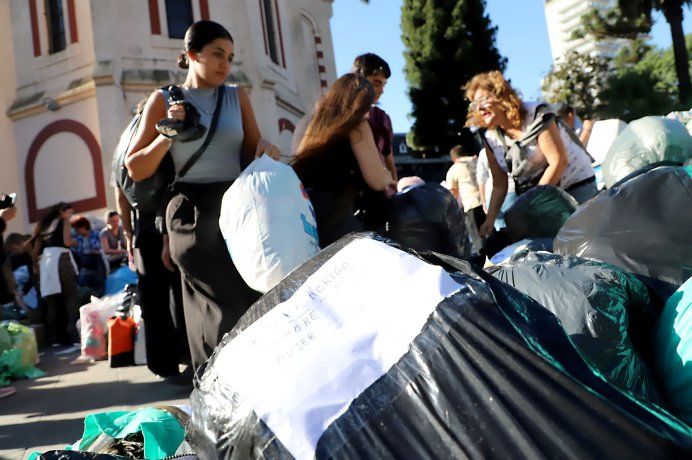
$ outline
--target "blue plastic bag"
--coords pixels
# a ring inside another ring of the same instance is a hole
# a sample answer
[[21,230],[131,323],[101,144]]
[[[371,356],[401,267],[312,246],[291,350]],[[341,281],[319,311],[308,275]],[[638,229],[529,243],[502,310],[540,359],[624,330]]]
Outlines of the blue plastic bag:
[[115,294],[124,290],[127,284],[137,284],[138,279],[136,272],[132,270],[127,266],[123,266],[110,274],[106,279],[105,292],[106,296]]

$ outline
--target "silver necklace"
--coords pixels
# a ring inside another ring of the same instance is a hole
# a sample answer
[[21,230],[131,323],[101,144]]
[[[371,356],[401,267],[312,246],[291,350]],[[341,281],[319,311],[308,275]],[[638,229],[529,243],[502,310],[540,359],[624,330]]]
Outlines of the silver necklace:
[[212,105],[211,110],[208,110],[204,108],[202,104],[200,104],[198,100],[192,95],[192,92],[190,88],[187,89],[188,93],[188,95],[198,108],[208,115],[213,115],[214,107],[214,101],[216,100],[216,96],[218,88],[215,88],[212,94]]

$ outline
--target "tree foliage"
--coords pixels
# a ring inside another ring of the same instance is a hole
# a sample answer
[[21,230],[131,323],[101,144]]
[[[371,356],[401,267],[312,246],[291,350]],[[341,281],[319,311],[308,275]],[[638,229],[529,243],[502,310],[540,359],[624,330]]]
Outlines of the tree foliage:
[[[629,121],[648,115],[663,115],[671,111],[688,108],[678,102],[678,83],[676,74],[674,53],[672,48],[665,50],[654,48],[638,39],[633,41],[631,47],[625,48],[610,62],[602,58],[593,58],[575,53],[568,56],[545,77],[542,87],[546,98],[549,102],[567,102],[574,106],[579,114],[588,118],[618,118]],[[692,54],[692,33],[686,37],[686,50]],[[593,64],[594,60],[598,61],[598,65]],[[688,64],[692,72],[692,63]]]
[[[690,108],[680,103],[678,97],[678,82],[676,73],[674,53],[672,48],[664,50],[644,45],[639,50],[638,55],[633,55],[628,59],[622,58],[629,53],[623,50],[616,60],[616,64],[608,81],[608,89],[603,93],[603,98],[607,105],[604,115],[610,117],[617,117],[628,121],[652,114],[663,115],[675,110]],[[686,37],[686,44],[687,54],[692,53],[692,34]],[[689,70],[692,70],[692,65],[688,62]]]
[[415,121],[407,138],[415,148],[429,150],[437,146],[441,152],[445,152],[458,141],[457,137],[466,120],[467,104],[461,87],[477,73],[496,69],[504,70],[506,63],[495,46],[495,29],[485,11],[485,0],[404,0],[401,18],[402,39],[406,48],[405,55],[406,62],[405,71],[409,86],[409,94],[413,107],[412,115]]
[[618,0],[617,7],[603,14],[596,9],[591,10],[581,18],[581,28],[574,33],[572,38],[578,38],[589,35],[598,40],[610,37],[634,39],[650,32],[652,24],[652,14],[653,10],[661,11],[669,24],[672,36],[674,64],[673,69],[675,70],[678,99],[684,105],[692,104],[692,85],[689,68],[690,55],[685,44],[685,38],[682,25],[683,21],[684,7],[692,4],[692,0]]
[[609,64],[605,58],[583,54],[572,51],[566,54],[553,68],[543,81],[542,88],[544,96],[548,102],[553,103],[563,102],[572,105],[579,114],[587,118],[599,118],[604,112],[604,103],[602,96],[607,87]]

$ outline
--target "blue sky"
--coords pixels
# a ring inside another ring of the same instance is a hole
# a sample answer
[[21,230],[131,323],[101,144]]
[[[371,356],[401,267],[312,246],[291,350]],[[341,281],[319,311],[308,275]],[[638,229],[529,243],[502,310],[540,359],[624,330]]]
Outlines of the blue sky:
[[[391,117],[395,132],[408,132],[411,122],[406,115],[410,112],[410,104],[407,95],[407,84],[403,72],[404,62],[400,28],[400,13],[402,0],[370,0],[370,4],[365,4],[359,0],[335,0],[333,4],[334,12],[331,23],[336,59],[337,75],[349,72],[354,57],[365,52],[374,52],[387,60],[393,72],[381,101],[381,106]],[[526,99],[536,99],[540,93],[540,80],[548,71],[552,61],[545,20],[543,0],[487,0],[487,11],[494,25],[498,26],[496,43],[502,55],[508,58],[507,74],[515,87],[520,90]],[[669,47],[671,43],[669,26],[661,15],[657,15],[655,25],[652,31],[652,42],[658,47]],[[692,9],[686,8],[685,13],[684,32],[689,33],[692,29]]]

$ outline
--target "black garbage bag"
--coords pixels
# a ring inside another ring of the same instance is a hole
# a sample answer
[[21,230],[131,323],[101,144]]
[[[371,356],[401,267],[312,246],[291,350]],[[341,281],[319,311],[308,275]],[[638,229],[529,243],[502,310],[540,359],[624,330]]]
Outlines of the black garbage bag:
[[603,176],[606,187],[610,188],[624,177],[650,164],[667,161],[683,164],[686,160],[692,157],[692,138],[683,124],[676,120],[657,116],[648,116],[631,122],[617,137],[609,148],[602,165]]
[[578,204],[574,198],[564,191],[556,187],[548,185],[535,187],[519,196],[505,214],[505,219],[511,242],[515,242],[529,238],[554,238],[566,220],[578,208]]
[[527,252],[532,251],[543,251],[552,252],[553,248],[553,238],[533,238],[531,239],[525,239],[512,244],[504,248],[495,254],[490,259],[490,263],[497,264],[508,262],[515,259],[524,257]]
[[[660,404],[660,397],[648,368],[635,349],[631,339],[630,316],[637,318],[639,324],[654,325],[655,314],[648,315],[649,296],[645,285],[634,276],[611,265],[574,257],[565,257],[545,252],[525,252],[508,263],[486,269],[496,278],[509,284],[530,297],[555,315],[575,346],[590,365],[610,382],[624,391],[629,391],[637,398]],[[646,333],[640,330],[633,333],[637,336],[647,336],[653,332],[650,328]]]
[[425,250],[438,252],[467,260],[471,255],[471,242],[467,234],[465,218],[455,198],[447,189],[436,183],[428,183],[418,186],[412,187],[403,192],[396,194],[392,199],[391,211],[385,235],[405,247],[420,251]]
[[659,167],[633,177],[625,183],[601,193],[583,206],[566,221],[554,241],[554,252],[563,255],[572,255],[613,264],[637,275],[665,299],[692,275],[692,192],[692,167]]
[[[201,458],[237,459],[258,458],[293,458],[295,435],[317,419],[325,420],[308,449],[298,451],[297,458],[593,458],[667,458],[692,456],[692,430],[653,404],[636,400],[594,374],[573,346],[555,316],[523,294],[462,260],[429,252],[419,271],[435,270],[439,277],[422,283],[427,288],[442,286],[446,272],[459,288],[432,307],[431,315],[422,301],[423,323],[398,360],[380,376],[374,361],[360,360],[345,374],[333,373],[342,363],[336,355],[366,348],[384,356],[394,338],[376,335],[360,349],[352,349],[345,339],[341,348],[335,346],[347,332],[379,322],[385,331],[413,331],[406,308],[390,322],[382,321],[382,312],[400,305],[389,306],[390,297],[417,293],[417,286],[401,285],[397,293],[388,277],[412,260],[410,255],[370,236],[350,235],[326,249],[285,278],[254,305],[216,349],[202,373],[191,396],[192,417],[187,429],[187,440]],[[339,302],[332,289],[350,292],[363,303],[348,301],[338,315],[325,315],[331,308],[313,311],[306,299]],[[345,401],[322,397],[368,375],[374,382]],[[336,327],[312,345],[303,325],[315,319]],[[368,278],[363,269],[377,270],[379,290],[352,289],[352,277]],[[278,359],[265,361],[265,354],[244,354],[241,345],[272,349]],[[260,334],[267,325],[288,323],[294,326],[266,336]],[[365,260],[346,257],[364,241],[368,242]],[[276,372],[290,371],[298,381],[277,378]],[[384,268],[377,263],[392,256],[401,260]],[[325,416],[344,403],[346,408],[335,417]],[[405,271],[416,284],[422,273]],[[254,385],[276,389],[255,394]],[[277,412],[266,411],[267,404],[277,404]],[[288,398],[296,390],[302,402]],[[269,426],[279,426],[280,433]]]
[[42,453],[36,460],[126,460],[130,457],[117,456],[106,454],[89,452],[85,452],[69,450],[53,450]]

